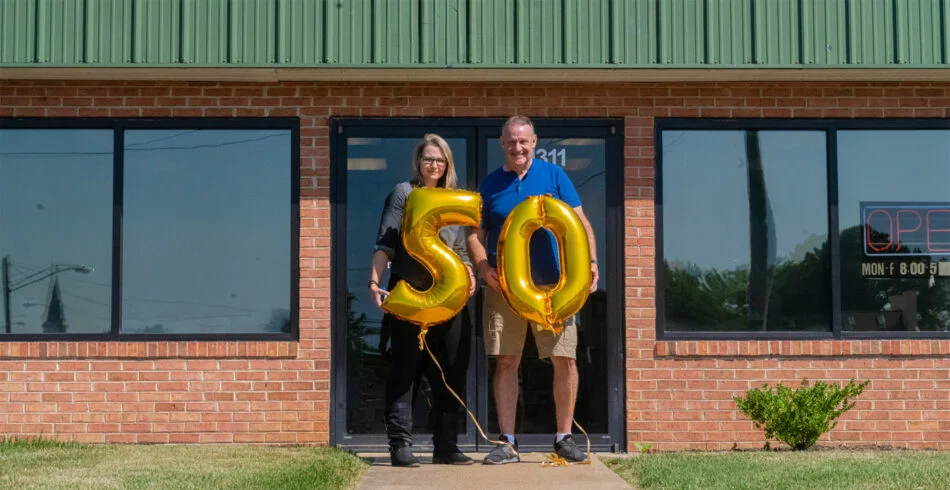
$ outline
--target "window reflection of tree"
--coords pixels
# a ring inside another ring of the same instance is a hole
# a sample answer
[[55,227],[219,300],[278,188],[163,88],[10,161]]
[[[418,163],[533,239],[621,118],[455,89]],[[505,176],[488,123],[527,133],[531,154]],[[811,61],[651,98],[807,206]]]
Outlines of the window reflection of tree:
[[[841,249],[841,288],[844,330],[867,331],[892,330],[947,331],[950,318],[950,281],[938,279],[930,287],[930,278],[906,279],[901,278],[869,279],[861,274],[864,227],[859,225],[843,230],[840,237]],[[692,263],[673,263],[665,261],[664,266],[667,330],[738,331],[746,329],[750,306],[745,300],[751,287],[750,272],[745,267],[734,270],[703,269]],[[772,304],[778,303],[778,311],[770,311],[769,330],[830,330],[830,289],[824,286],[830,282],[830,245],[826,242],[806,252],[802,259],[786,261],[774,267]]]
[[347,428],[349,432],[359,434],[380,431],[378,426],[383,420],[383,406],[384,386],[374,381],[383,379],[379,370],[388,369],[381,355],[372,350],[365,338],[369,333],[366,313],[355,314],[352,303],[357,299],[354,293],[349,291],[346,298],[347,328],[347,371],[349,380],[347,392]]
[[830,253],[823,238],[824,245],[809,251],[807,247],[812,238],[797,247],[790,257],[779,263],[776,254],[776,225],[767,189],[759,132],[749,130],[743,135],[747,173],[747,194],[749,214],[749,264],[731,271],[714,269],[704,270],[693,263],[679,264],[664,263],[667,330],[682,330],[745,331],[830,330],[830,279],[827,274],[830,269]]
[[870,279],[862,275],[863,247],[865,229],[862,224],[846,229],[841,234],[842,263],[841,268],[843,329],[859,331],[893,330],[902,331],[947,331],[950,320],[950,283],[945,279],[935,279],[931,287],[930,277],[918,279],[898,278]]

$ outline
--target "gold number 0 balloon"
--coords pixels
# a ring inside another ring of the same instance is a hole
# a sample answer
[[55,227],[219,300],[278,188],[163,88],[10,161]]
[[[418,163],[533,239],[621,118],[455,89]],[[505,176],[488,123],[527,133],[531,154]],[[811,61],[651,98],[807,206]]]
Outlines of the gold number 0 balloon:
[[412,191],[407,198],[402,225],[402,238],[406,251],[428,269],[434,282],[427,291],[417,290],[405,281],[398,282],[382,305],[383,309],[395,316],[420,326],[422,337],[430,326],[448,321],[462,310],[469,297],[469,276],[467,268],[456,253],[439,238],[439,231],[442,227],[451,225],[478,226],[481,218],[481,194],[462,190],[418,188]]
[[[503,296],[513,311],[530,321],[559,334],[563,329],[562,323],[580,310],[587,299],[592,278],[590,266],[590,250],[586,231],[577,214],[564,202],[547,195],[530,197],[514,208],[502,227],[498,244],[498,273]],[[543,226],[552,232],[557,241],[560,264],[559,282],[552,288],[540,288],[532,282],[530,267],[530,242],[532,234]]]

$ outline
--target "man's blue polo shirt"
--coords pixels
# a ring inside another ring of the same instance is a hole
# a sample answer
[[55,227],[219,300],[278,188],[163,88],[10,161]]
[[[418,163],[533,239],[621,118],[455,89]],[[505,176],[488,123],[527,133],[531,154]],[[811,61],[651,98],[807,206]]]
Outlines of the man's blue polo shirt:
[[[502,227],[507,217],[514,208],[528,197],[549,194],[574,208],[581,206],[581,200],[572,182],[561,167],[538,159],[534,159],[523,179],[519,179],[515,172],[507,171],[502,167],[490,173],[480,185],[480,192],[482,199],[482,229],[486,230],[487,257],[491,267],[497,267],[497,242]],[[538,285],[556,284],[559,278],[559,263],[556,240],[548,230],[542,229],[533,234],[530,247],[532,279]]]

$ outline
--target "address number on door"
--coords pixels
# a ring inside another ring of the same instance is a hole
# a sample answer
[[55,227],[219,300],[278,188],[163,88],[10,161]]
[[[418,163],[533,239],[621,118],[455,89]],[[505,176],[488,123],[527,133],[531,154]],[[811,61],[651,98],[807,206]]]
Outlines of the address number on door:
[[564,167],[566,166],[566,151],[564,148],[547,150],[545,149],[539,148],[535,150],[535,158]]

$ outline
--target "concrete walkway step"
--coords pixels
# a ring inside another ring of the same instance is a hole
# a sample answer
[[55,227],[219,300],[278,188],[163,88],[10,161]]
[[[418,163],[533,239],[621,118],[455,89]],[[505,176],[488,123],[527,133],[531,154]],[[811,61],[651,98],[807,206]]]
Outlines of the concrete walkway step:
[[[368,473],[359,484],[360,489],[374,489],[438,488],[456,490],[502,488],[516,488],[520,489],[543,488],[628,489],[632,488],[621,478],[605,466],[595,454],[591,465],[572,465],[568,467],[546,467],[541,464],[545,459],[545,452],[522,453],[522,462],[497,466],[480,464],[484,454],[466,453],[476,460],[475,464],[467,466],[431,465],[431,454],[416,454],[423,464],[418,468],[397,468],[390,466],[389,453],[360,453],[359,456],[371,461],[372,465]],[[617,455],[604,455],[609,459]]]

